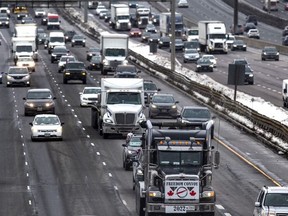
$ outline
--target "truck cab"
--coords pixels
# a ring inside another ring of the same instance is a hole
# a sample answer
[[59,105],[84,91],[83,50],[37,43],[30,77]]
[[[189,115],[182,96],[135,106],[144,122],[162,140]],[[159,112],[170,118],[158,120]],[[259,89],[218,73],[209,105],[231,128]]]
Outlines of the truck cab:
[[61,31],[57,31],[55,32],[50,32],[49,35],[48,39],[45,41],[44,48],[49,50],[48,51],[48,52],[50,55],[55,46],[65,46],[65,37],[63,32]]
[[59,30],[60,28],[60,21],[61,23],[59,15],[57,14],[48,13],[47,18],[47,30],[54,29],[55,29]]

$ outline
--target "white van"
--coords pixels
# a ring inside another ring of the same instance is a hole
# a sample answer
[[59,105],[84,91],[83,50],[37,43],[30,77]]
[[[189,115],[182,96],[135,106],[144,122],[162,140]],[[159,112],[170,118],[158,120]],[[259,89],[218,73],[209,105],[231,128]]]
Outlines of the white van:
[[55,46],[65,46],[65,40],[64,33],[60,31],[56,31],[54,32],[50,32],[49,35],[48,39],[45,43],[45,46],[44,44],[45,49],[48,49],[48,53],[51,54],[52,51]]
[[282,94],[283,102],[283,106],[288,108],[288,79],[284,79],[286,80],[283,80],[282,87]]

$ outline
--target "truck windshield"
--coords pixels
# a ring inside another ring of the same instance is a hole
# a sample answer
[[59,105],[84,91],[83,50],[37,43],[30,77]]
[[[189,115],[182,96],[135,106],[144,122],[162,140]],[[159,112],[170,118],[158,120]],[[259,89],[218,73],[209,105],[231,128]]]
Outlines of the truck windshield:
[[121,57],[121,56],[125,57],[126,56],[125,49],[117,49],[113,48],[109,48],[105,50],[105,56]]
[[129,15],[123,15],[121,16],[117,16],[117,19],[120,20],[125,20],[129,19]]
[[29,45],[26,46],[22,45],[24,46],[20,45],[22,46],[17,46],[16,48],[16,52],[32,52],[33,51],[32,46],[27,46]]
[[264,203],[264,206],[268,206],[281,207],[288,207],[288,193],[268,193],[266,196]]
[[199,34],[198,30],[189,30],[188,33],[188,35],[198,35]]
[[175,24],[175,29],[178,30],[183,30],[183,23],[179,23]]
[[210,34],[209,37],[211,39],[226,39],[226,35],[224,34]]
[[62,42],[60,43],[64,42],[64,37],[50,37],[50,42]]
[[107,104],[128,104],[141,105],[141,95],[140,93],[130,92],[109,92],[107,98]]
[[200,166],[202,163],[202,156],[201,158],[202,152],[192,151],[172,151],[168,150],[170,151],[160,151],[159,154],[159,165],[162,166],[168,165],[171,166]]

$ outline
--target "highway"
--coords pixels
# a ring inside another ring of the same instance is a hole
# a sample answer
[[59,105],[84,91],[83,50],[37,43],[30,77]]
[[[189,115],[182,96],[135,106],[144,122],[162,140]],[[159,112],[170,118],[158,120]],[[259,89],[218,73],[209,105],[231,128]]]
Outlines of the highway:
[[[57,64],[51,64],[47,50],[40,47],[41,61],[37,63],[36,72],[32,74],[32,88],[46,87],[51,89],[56,97],[56,113],[64,123],[64,138],[62,142],[55,141],[31,142],[30,138],[31,132],[28,123],[32,121],[33,117],[23,117],[23,98],[28,88],[24,87],[6,88],[5,83],[0,86],[1,110],[0,118],[1,122],[0,129],[3,133],[0,143],[1,149],[1,160],[6,163],[1,163],[1,203],[3,199],[0,212],[1,215],[34,215],[36,210],[40,216],[74,216],[85,215],[94,216],[135,215],[135,199],[132,187],[132,178],[131,171],[125,171],[122,167],[122,144],[124,140],[116,136],[106,141],[90,126],[90,109],[79,107],[79,93],[85,86],[94,86],[99,85],[100,71],[90,71],[87,85],[76,82],[64,85],[62,81],[62,74],[57,73]],[[217,195],[217,216],[226,211],[234,216],[251,215],[256,197],[260,188],[264,185],[272,185],[278,182],[286,185],[287,174],[286,159],[276,154],[253,137],[222,119],[218,118],[215,123],[216,138],[214,145],[221,153],[221,162],[219,170],[214,170],[213,182]],[[190,105],[199,105],[199,103],[193,100],[183,92],[176,89],[161,80],[156,79],[143,71],[140,75],[145,79],[152,79],[163,92],[172,93],[180,102],[179,106]],[[87,64],[86,57],[87,48],[77,47],[72,48],[70,44],[66,45],[76,57]],[[277,182],[273,182],[250,165],[246,163],[246,158],[261,168]],[[5,71],[11,63],[6,57],[1,62],[1,70]],[[10,39],[10,30],[1,29],[2,34],[9,45]],[[65,30],[75,28],[63,19],[60,26]],[[219,71],[223,63],[233,59],[229,53],[222,62],[219,58]],[[98,46],[92,39],[87,38],[87,47]],[[4,53],[9,53],[8,45],[2,45],[1,48]],[[255,59],[259,51],[255,50]],[[235,154],[232,149],[240,153]],[[31,199],[33,204],[28,204]],[[221,209],[220,205],[226,209]],[[27,189],[28,185],[31,190]]]

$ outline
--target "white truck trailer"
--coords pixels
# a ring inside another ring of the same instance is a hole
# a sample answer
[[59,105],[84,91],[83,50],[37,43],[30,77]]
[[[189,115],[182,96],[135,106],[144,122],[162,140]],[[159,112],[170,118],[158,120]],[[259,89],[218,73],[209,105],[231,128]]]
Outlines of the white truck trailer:
[[100,46],[102,58],[100,65],[101,74],[103,75],[107,75],[108,71],[110,71],[114,72],[117,66],[119,65],[123,65],[128,63],[127,59],[128,53],[128,48],[129,36],[125,34],[112,34],[108,32],[103,32],[101,35],[100,42]]
[[125,4],[111,4],[111,15],[110,24],[114,30],[121,30],[126,31],[131,29],[130,15],[129,10],[129,6]]
[[199,40],[201,52],[212,53],[216,52],[220,52],[226,54],[227,54],[228,50],[228,47],[226,41],[226,27],[223,21],[200,21],[198,22],[199,34]]
[[17,60],[17,59],[20,55],[23,56],[30,56],[36,61],[38,61],[38,46],[36,40],[37,32],[37,28],[36,24],[16,24],[14,30],[13,36],[11,40],[11,50],[15,64],[16,64]]
[[100,102],[96,105],[91,106],[92,115],[91,122],[93,127],[97,129],[104,139],[108,138],[109,135],[115,134],[119,134],[125,136],[130,132],[137,133],[142,133],[143,129],[140,127],[139,123],[146,120],[143,110],[145,106],[144,95],[143,78],[101,78],[101,98]]

